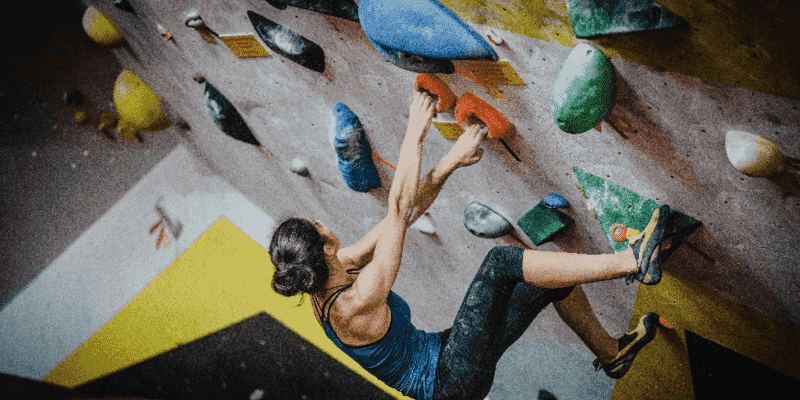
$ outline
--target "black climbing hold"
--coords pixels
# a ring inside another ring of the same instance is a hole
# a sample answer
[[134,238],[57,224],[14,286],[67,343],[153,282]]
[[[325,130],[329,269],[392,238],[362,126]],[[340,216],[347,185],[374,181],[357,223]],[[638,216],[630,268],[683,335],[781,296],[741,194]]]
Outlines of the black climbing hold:
[[129,12],[134,12],[134,10],[128,1],[129,0],[115,0],[113,4],[113,5],[119,9]]
[[229,136],[241,141],[258,146],[260,145],[239,113],[226,97],[221,94],[214,86],[206,81],[205,94],[205,104],[210,115],[218,127]]
[[323,49],[317,44],[274,22],[252,11],[248,11],[247,13],[256,31],[267,46],[279,54],[307,68],[322,73],[325,69],[325,57]]
[[274,7],[284,11],[289,6],[306,9],[320,13],[347,19],[357,22],[359,22],[358,11],[358,5],[351,0],[265,0]]
[[451,74],[455,72],[455,68],[452,62],[446,59],[440,59],[422,56],[404,52],[389,48],[369,39],[377,51],[389,62],[403,69],[414,72],[432,74],[436,73]]
[[78,106],[82,104],[84,99],[84,95],[80,91],[72,89],[67,89],[64,93],[62,98],[65,104],[69,106],[74,106],[72,107]]

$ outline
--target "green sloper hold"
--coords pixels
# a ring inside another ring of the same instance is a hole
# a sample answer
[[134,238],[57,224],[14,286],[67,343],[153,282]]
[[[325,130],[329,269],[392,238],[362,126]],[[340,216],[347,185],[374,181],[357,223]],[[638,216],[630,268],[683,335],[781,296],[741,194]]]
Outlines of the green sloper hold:
[[557,126],[562,130],[569,133],[582,133],[589,130],[602,121],[613,105],[615,72],[612,65],[608,58],[598,49],[585,43],[580,43],[572,51],[565,62],[555,82],[551,102],[551,112]]

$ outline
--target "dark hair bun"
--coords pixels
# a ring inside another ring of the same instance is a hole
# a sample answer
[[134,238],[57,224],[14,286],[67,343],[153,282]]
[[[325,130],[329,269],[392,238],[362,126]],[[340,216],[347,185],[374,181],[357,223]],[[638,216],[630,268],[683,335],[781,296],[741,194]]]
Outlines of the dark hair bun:
[[313,224],[306,219],[290,218],[279,225],[273,234],[269,249],[269,253],[276,270],[273,277],[272,286],[275,291],[284,296],[292,296],[301,292],[311,293],[323,289],[328,279],[328,267],[325,260],[324,245],[324,239]]

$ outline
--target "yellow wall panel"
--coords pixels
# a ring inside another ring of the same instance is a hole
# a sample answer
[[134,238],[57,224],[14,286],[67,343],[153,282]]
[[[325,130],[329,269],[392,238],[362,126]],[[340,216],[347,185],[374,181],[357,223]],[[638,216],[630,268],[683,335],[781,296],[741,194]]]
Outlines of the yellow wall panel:
[[279,295],[271,289],[271,280],[274,269],[266,250],[223,217],[213,225],[191,246],[113,318],[71,355],[45,377],[44,381],[72,388],[135,364],[217,331],[263,311],[269,314],[347,366],[396,397],[405,397],[367,372],[337,348],[326,336],[314,317],[310,301],[299,296],[288,298]]

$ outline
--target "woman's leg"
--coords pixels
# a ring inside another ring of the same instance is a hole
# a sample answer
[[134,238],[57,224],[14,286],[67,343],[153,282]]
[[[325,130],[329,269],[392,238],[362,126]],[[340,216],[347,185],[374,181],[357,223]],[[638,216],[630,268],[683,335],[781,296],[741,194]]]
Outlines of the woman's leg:
[[541,251],[526,249],[523,258],[523,274],[527,283],[546,288],[558,288],[569,287],[581,284],[623,277],[638,270],[633,252],[630,248],[626,251],[615,254],[605,254],[591,255],[559,252]]
[[605,330],[597,319],[585,294],[580,286],[576,286],[569,296],[562,300],[552,302],[554,307],[561,318],[579,337],[594,354],[598,358],[603,362],[610,360],[616,355],[619,349],[619,345],[618,340],[614,338]]
[[551,302],[566,298],[572,288],[548,289],[525,284],[522,271],[523,249],[516,247],[495,247],[485,258],[466,294],[452,328],[443,333],[444,345],[441,352],[437,372],[434,398],[483,399],[491,389],[496,364],[506,349],[522,335],[539,312]]

